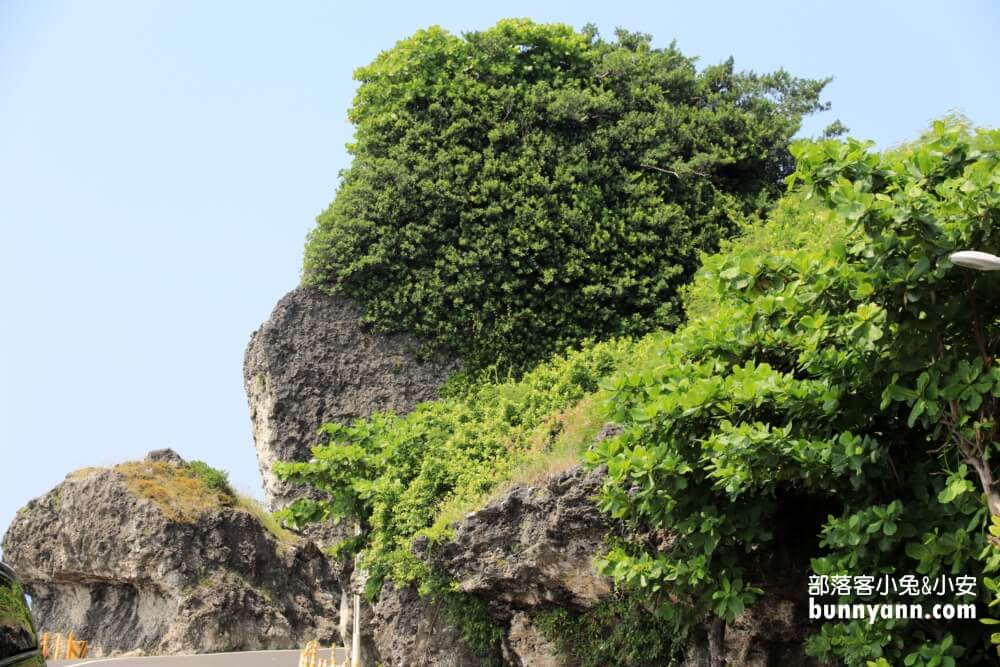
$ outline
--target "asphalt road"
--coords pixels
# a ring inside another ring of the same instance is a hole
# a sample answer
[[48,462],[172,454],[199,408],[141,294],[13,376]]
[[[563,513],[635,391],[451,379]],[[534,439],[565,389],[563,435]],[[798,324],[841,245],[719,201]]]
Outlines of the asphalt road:
[[[118,658],[89,658],[82,660],[59,661],[51,660],[46,663],[51,667],[98,665],[109,667],[297,667],[300,651],[296,650],[286,651],[266,651],[208,654],[180,656],[126,657]],[[337,649],[338,667],[345,657],[343,649]],[[319,651],[319,657],[328,659],[330,655],[329,648]]]

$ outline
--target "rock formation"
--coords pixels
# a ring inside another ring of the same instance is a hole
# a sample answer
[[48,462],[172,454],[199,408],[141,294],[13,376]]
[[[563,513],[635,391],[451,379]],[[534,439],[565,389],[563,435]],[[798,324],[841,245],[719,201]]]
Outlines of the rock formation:
[[340,593],[335,574],[317,546],[268,529],[254,511],[200,485],[176,454],[157,452],[151,460],[104,469],[86,469],[73,474],[45,496],[31,501],[17,516],[3,539],[4,556],[17,570],[32,599],[37,623],[44,631],[71,631],[90,642],[91,655],[98,656],[139,650],[149,654],[297,648],[313,637],[329,643],[336,638]]
[[441,355],[421,362],[414,353],[418,342],[410,336],[377,334],[364,330],[359,323],[360,309],[351,300],[299,287],[280,299],[268,320],[252,336],[245,353],[244,377],[257,454],[267,500],[274,510],[304,492],[301,488],[288,486],[273,476],[272,465],[281,460],[308,460],[312,446],[318,442],[316,430],[326,422],[346,423],[378,411],[409,412],[418,403],[435,398],[442,383],[461,364]]
[[449,624],[442,604],[427,597],[420,597],[413,588],[397,588],[391,583],[387,583],[382,590],[372,618],[371,630],[379,664],[396,666],[411,665],[433,665],[437,667],[477,667],[483,663],[474,650],[463,642],[459,630]]
[[589,470],[577,466],[548,476],[533,485],[516,485],[454,525],[454,535],[452,541],[430,548],[422,541],[416,542],[415,551],[420,554],[429,553],[432,564],[458,581],[461,589],[486,601],[491,617],[505,632],[505,659],[508,664],[524,667],[554,667],[565,664],[533,622],[533,617],[545,609],[557,606],[585,610],[611,593],[611,582],[594,570],[593,559],[604,551],[604,539],[609,529],[607,521],[591,501],[603,482],[604,470]]
[[[4,552],[23,578],[42,629],[69,631],[90,641],[93,656],[140,650],[149,654],[299,647],[314,637],[327,645],[350,640],[352,592],[361,588],[361,576],[349,563],[331,563],[312,540],[287,534],[259,511],[201,479],[175,452],[160,449],[140,463],[80,471],[21,511],[4,538]],[[385,409],[402,413],[435,396],[442,382],[460,364],[441,356],[422,362],[412,353],[417,342],[408,336],[387,336],[365,332],[358,322],[359,309],[348,300],[298,288],[285,296],[253,337],[246,351],[244,375],[260,468],[270,506],[281,507],[308,490],[284,485],[270,472],[274,461],[308,459],[318,426],[329,421],[344,423]],[[452,539],[435,545],[417,540],[414,554],[484,603],[489,619],[502,632],[502,661],[514,667],[572,667],[539,628],[538,614],[558,607],[582,614],[613,594],[611,582],[592,567],[613,527],[593,503],[605,473],[576,466],[528,484],[513,485],[454,525]],[[479,667],[484,661],[451,624],[441,602],[387,581],[374,605],[363,604],[362,642],[365,665]],[[728,665],[807,665],[801,646],[808,629],[798,596],[806,589],[796,581],[757,601],[726,629],[722,649]],[[685,664],[694,667],[710,664],[708,633],[696,627],[685,649]],[[323,526],[313,533],[322,545],[334,539],[336,531]],[[596,438],[612,437],[621,429],[608,424]],[[665,546],[670,535],[648,536]],[[789,568],[772,566],[772,574]]]
[[[418,403],[436,398],[438,390],[450,374],[462,364],[441,354],[422,360],[415,353],[419,341],[407,335],[387,335],[367,331],[359,324],[360,308],[349,299],[299,287],[280,299],[268,320],[252,336],[245,353],[244,376],[253,434],[265,495],[271,508],[278,509],[308,491],[282,482],[271,472],[275,461],[309,459],[312,447],[320,441],[315,431],[326,422],[347,423],[379,411],[410,412]],[[363,653],[370,665],[378,656],[377,638],[382,640],[381,651],[394,656],[393,647],[406,647],[405,631],[389,620],[396,596],[389,592],[381,598],[379,611],[363,603]],[[352,619],[351,593],[359,586],[352,585],[350,563],[339,572],[342,587],[340,637],[348,642]],[[308,527],[304,533],[325,546],[344,536],[336,528],[328,527]],[[374,633],[373,618],[385,620],[382,627],[399,628],[398,632]],[[407,599],[411,619],[424,602]]]
[[[593,559],[604,551],[604,538],[608,531],[607,521],[590,500],[599,491],[604,476],[603,469],[589,471],[577,466],[546,477],[536,485],[517,485],[482,508],[455,524],[453,540],[433,549],[433,563],[459,582],[462,590],[488,600],[498,617],[507,621],[514,611],[539,609],[545,606],[566,606],[583,609],[611,593],[610,581],[594,572]],[[418,541],[416,551],[424,549]]]
[[[456,579],[463,590],[486,600],[491,618],[504,632],[505,663],[519,667],[571,667],[572,663],[553,653],[555,649],[532,620],[541,612],[556,606],[583,612],[612,593],[611,581],[594,570],[593,559],[605,550],[605,536],[612,527],[591,501],[603,482],[604,471],[575,467],[553,474],[532,485],[516,485],[455,524],[453,540],[432,548],[418,540],[414,552],[427,555],[434,566]],[[756,666],[779,664],[795,667],[816,664],[803,655],[803,641],[811,628],[800,600],[791,599],[807,588],[791,586],[789,597],[762,596],[726,629],[723,647],[727,665]],[[708,635],[701,629],[694,630],[684,651],[687,667],[709,667]],[[462,661],[466,651],[460,647],[439,664],[474,666],[476,661]],[[445,632],[440,645],[425,639],[423,644],[441,654],[451,642]],[[377,617],[375,634],[385,633],[385,621]],[[615,429],[604,429],[598,438],[616,433]],[[386,660],[389,665],[408,664]],[[383,639],[379,646],[391,643]]]
[[[807,618],[807,612],[791,599],[785,599],[766,593],[726,627],[723,645],[723,655],[726,665],[738,665],[742,667],[768,667],[775,664],[784,667],[818,667],[819,662],[806,656],[803,649],[805,637],[816,628],[810,628]],[[708,636],[704,628],[696,628],[689,638],[685,653],[685,667],[712,667]]]

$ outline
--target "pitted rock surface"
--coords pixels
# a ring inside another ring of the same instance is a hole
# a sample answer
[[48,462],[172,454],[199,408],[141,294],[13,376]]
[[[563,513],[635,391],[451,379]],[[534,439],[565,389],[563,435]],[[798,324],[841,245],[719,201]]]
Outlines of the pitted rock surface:
[[[90,469],[73,474],[46,495],[31,501],[18,514],[3,539],[4,557],[15,567],[32,599],[36,622],[41,630],[71,632],[90,642],[90,655],[99,656],[137,651],[147,654],[167,654],[269,649],[293,649],[316,637],[328,643],[340,638],[337,632],[340,593],[335,573],[313,542],[281,543],[248,511],[226,507],[210,509],[191,522],[168,519],[155,501],[132,494],[121,474],[112,469]],[[158,455],[159,462],[171,459]]]
[[397,588],[388,582],[383,588],[374,610],[373,637],[380,664],[402,667],[430,666],[439,667],[480,667],[484,660],[462,641],[460,630],[447,623],[443,604],[428,597],[422,597],[412,588]]
[[508,661],[523,667],[571,667],[573,663],[558,655],[555,647],[536,626],[530,616],[523,612],[515,612],[512,617],[509,630],[507,634],[507,642],[509,649]]
[[[817,630],[817,626],[809,621],[806,610],[792,600],[766,594],[752,604],[725,629],[722,652],[726,665],[739,665],[749,667],[767,667],[780,664],[784,667],[819,667],[819,661],[806,655],[804,651],[804,644],[807,637]],[[696,627],[692,632],[685,647],[683,667],[712,667],[712,659],[705,627]]]
[[605,550],[604,540],[609,523],[592,502],[604,479],[604,469],[588,470],[577,466],[547,477],[537,485],[518,485],[454,525],[454,539],[433,549],[433,562],[459,581],[463,590],[489,600],[493,606],[527,611],[555,604],[586,609],[611,592],[610,580],[594,571],[593,559]]
[[450,373],[461,367],[459,361],[440,355],[422,362],[414,353],[419,341],[408,335],[387,335],[365,331],[359,323],[361,308],[349,299],[306,288],[297,288],[280,299],[267,321],[253,334],[245,353],[244,378],[256,450],[266,498],[273,510],[283,506],[304,493],[301,487],[290,486],[277,479],[271,469],[276,461],[310,459],[312,446],[318,443],[317,428],[328,422],[347,423],[379,411],[410,412],[418,403],[436,398],[438,390]]

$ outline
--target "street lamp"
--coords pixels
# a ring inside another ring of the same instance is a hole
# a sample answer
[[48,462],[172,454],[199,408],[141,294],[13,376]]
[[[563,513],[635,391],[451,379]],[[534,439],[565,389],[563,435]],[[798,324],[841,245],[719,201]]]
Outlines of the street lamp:
[[[353,601],[354,605],[353,622],[352,647],[351,656],[352,667],[361,667],[361,621],[360,616],[361,612],[360,595],[358,591],[355,591]],[[360,536],[361,532],[360,519],[355,525],[355,535]],[[359,556],[355,555],[355,572],[360,564]]]
[[949,260],[956,265],[981,271],[996,271],[1000,270],[1000,257],[992,254],[983,252],[970,250],[954,252],[949,255]]

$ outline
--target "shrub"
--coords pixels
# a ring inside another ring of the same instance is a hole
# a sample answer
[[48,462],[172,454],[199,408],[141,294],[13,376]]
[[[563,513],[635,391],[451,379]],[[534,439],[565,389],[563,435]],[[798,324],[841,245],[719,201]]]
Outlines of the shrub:
[[[623,373],[609,383],[613,414],[626,426],[622,437],[602,442],[588,458],[609,467],[600,507],[637,533],[667,529],[676,539],[655,548],[639,541],[621,543],[602,560],[601,568],[623,586],[644,596],[659,618],[683,625],[706,622],[720,631],[768,588],[756,555],[792,544],[804,549],[815,575],[914,575],[934,581],[941,574],[981,576],[1000,567],[1000,556],[986,538],[999,506],[992,476],[998,446],[996,413],[1000,371],[994,364],[1000,339],[1000,295],[996,277],[953,267],[948,253],[964,248],[1000,248],[1000,131],[971,131],[961,122],[940,121],[917,143],[880,155],[855,140],[798,144],[794,149],[800,165],[790,179],[802,229],[815,223],[839,236],[832,243],[796,242],[785,252],[736,243],[733,252],[709,258],[692,293],[714,304],[659,347],[660,360],[639,371]],[[822,660],[859,664],[956,665],[988,662],[987,633],[975,622],[881,620],[826,623],[807,648]],[[816,514],[814,521],[784,526],[789,507]],[[925,593],[898,601],[932,603],[941,599]],[[987,601],[987,589],[980,587],[972,601]],[[840,603],[873,600],[842,595]]]
[[30,611],[25,600],[24,591],[20,583],[15,581],[9,585],[5,581],[0,587],[0,625],[6,626],[6,632],[26,632],[34,635],[34,630]]
[[301,499],[283,512],[281,517],[295,525],[318,520],[358,520],[364,527],[362,539],[349,541],[342,552],[364,549],[363,566],[369,570],[369,594],[375,596],[387,577],[402,586],[412,582],[443,595],[448,592],[447,586],[436,581],[411,552],[414,537],[425,535],[434,541],[448,538],[450,521],[477,507],[526,462],[551,453],[565,457],[564,438],[578,447],[586,447],[583,434],[593,430],[594,421],[588,413],[584,423],[567,422],[571,408],[596,393],[599,380],[634,354],[641,354],[641,347],[626,341],[610,341],[555,358],[526,374],[522,379],[482,385],[468,395],[422,404],[405,417],[382,413],[349,425],[328,424],[323,427],[328,443],[315,448],[310,462],[278,463],[275,468],[280,477],[310,485],[328,496],[322,500]]
[[226,495],[235,497],[235,493],[230,485],[227,472],[212,467],[203,461],[198,460],[194,460],[187,463],[187,468],[195,477],[199,479],[209,488]]
[[534,621],[548,640],[554,643],[559,655],[566,657],[568,663],[582,667],[604,667],[608,665],[623,667],[658,667],[675,664],[678,654],[677,629],[666,622],[653,616],[641,603],[638,597],[618,595],[599,602],[592,608],[585,611],[578,611],[557,607],[543,611]]
[[471,369],[493,366],[518,372],[582,339],[637,335],[680,323],[678,288],[693,275],[700,251],[712,251],[746,216],[762,212],[777,195],[793,163],[786,147],[804,115],[825,107],[817,100],[826,81],[795,79],[783,71],[762,75],[735,72],[732,60],[696,71],[695,61],[674,47],[652,48],[650,36],[618,31],[615,41],[604,41],[593,31],[508,19],[487,30],[456,37],[437,27],[415,33],[354,74],[360,83],[349,117],[356,127],[352,162],[330,207],[320,217],[305,246],[304,282],[352,296],[364,304],[366,322],[383,331],[409,331],[459,354]]

